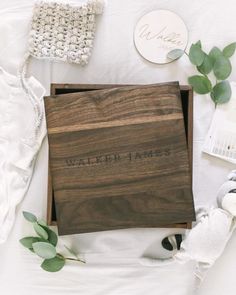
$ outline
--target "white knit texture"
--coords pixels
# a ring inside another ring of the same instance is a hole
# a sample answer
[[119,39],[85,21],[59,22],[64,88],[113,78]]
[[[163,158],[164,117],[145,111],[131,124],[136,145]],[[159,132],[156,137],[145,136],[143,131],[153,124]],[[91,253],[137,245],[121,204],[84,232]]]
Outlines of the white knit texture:
[[96,14],[102,14],[104,3],[102,0],[89,0],[85,5],[78,6],[57,2],[53,2],[41,1],[35,4],[32,21],[29,44],[29,54],[37,58],[45,58],[53,60],[62,61],[84,65],[88,63],[91,53],[95,34],[96,22]]

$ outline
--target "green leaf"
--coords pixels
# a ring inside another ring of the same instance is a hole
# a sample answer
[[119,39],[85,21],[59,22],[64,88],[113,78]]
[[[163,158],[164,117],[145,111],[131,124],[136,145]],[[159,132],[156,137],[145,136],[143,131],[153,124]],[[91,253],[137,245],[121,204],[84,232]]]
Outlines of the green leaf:
[[48,239],[51,244],[55,246],[56,246],[58,242],[58,238],[55,232],[51,230],[48,231],[48,237],[49,235]]
[[44,220],[39,220],[38,223],[46,232],[48,236],[47,241],[48,239],[48,242],[52,244],[54,246],[56,246],[58,242],[58,238],[56,233],[47,226],[46,222],[42,221]]
[[46,231],[45,231],[43,227],[41,227],[37,222],[33,224],[34,229],[37,234],[42,238],[46,240],[48,239],[48,235]]
[[192,44],[190,48],[189,54],[189,58],[192,64],[197,65],[195,66],[200,66],[202,64],[204,60],[205,54],[199,46],[200,45]]
[[200,47],[201,49],[202,47],[202,45],[200,40],[199,40],[194,44]]
[[64,259],[61,257],[55,256],[57,257],[51,258],[53,259],[48,259],[44,260],[42,264],[41,263],[41,268],[45,270],[46,271],[51,272],[55,272],[59,271],[64,267],[65,263],[65,259]]
[[56,247],[57,243],[58,243],[58,239],[57,235],[54,231],[47,227],[43,226],[44,230],[46,231],[48,235],[48,239],[49,243],[50,243],[54,246]]
[[36,242],[39,242],[40,240],[40,238],[36,237],[24,237],[26,238],[22,238],[19,242],[25,247],[29,249],[32,249],[33,248],[32,244]]
[[52,245],[46,242],[35,242],[37,243],[33,243],[33,249],[36,254],[41,257],[45,259],[50,259],[55,257],[56,255],[56,248]]
[[230,100],[232,92],[231,89],[230,83],[227,81],[223,81],[218,83],[213,87],[213,89],[211,93],[211,97],[215,104],[221,104],[226,103]]
[[23,215],[26,220],[33,223],[36,222],[37,222],[37,220],[36,216],[29,212],[23,211]]
[[38,222],[37,220],[38,224],[44,227],[47,227],[47,225],[45,221],[43,220],[38,220]]
[[209,53],[209,57],[210,57],[213,63],[213,66],[219,56],[223,55],[222,54],[221,50],[217,47],[213,47]]
[[209,55],[205,54],[204,60],[202,64],[199,66],[197,68],[199,72],[205,75],[209,74],[212,71],[213,67],[213,63],[211,57]]
[[229,58],[235,53],[236,47],[236,42],[232,43],[227,46],[223,49],[223,55],[228,58]]
[[198,75],[193,76],[189,77],[188,81],[191,86],[193,87],[194,91],[200,94],[206,94],[210,92],[211,92],[212,88],[211,81],[206,77]]
[[215,75],[217,79],[222,80],[223,80],[227,79],[230,74],[231,74],[232,68],[231,64],[229,60],[229,59],[222,55],[220,56],[218,56],[217,59],[214,64],[213,69]]
[[180,58],[184,53],[185,52],[181,49],[173,49],[175,50],[171,50],[167,55],[168,58],[172,60],[175,60]]

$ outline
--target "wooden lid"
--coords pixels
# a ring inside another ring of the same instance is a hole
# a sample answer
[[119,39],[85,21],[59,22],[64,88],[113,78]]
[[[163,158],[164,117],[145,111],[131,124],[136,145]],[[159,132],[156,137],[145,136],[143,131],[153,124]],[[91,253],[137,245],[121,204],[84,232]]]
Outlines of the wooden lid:
[[45,98],[45,103],[50,151],[50,162],[57,214],[58,229],[60,234],[68,234],[135,227],[160,227],[164,224],[187,222],[194,220],[194,211],[185,133],[179,87],[178,83],[170,83],[157,85],[124,87],[55,96]]

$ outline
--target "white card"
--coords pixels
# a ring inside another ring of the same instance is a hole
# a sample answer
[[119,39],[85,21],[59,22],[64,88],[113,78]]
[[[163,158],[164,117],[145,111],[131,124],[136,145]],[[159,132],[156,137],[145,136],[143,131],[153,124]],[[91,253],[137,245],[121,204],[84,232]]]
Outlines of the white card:
[[231,100],[226,104],[218,105],[216,110],[209,130],[203,147],[203,152],[207,153],[209,154],[223,159],[236,164],[236,83],[232,82],[231,85],[232,93]]

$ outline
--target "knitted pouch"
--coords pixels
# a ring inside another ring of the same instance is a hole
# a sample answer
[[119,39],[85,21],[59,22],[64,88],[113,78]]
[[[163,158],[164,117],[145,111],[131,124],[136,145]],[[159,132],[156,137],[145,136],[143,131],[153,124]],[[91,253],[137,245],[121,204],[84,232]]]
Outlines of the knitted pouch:
[[30,34],[29,47],[29,54],[37,58],[45,58],[53,60],[62,61],[84,65],[88,63],[89,58],[91,54],[95,32],[95,18],[96,14],[101,14],[103,10],[103,1],[97,0],[91,0],[84,4],[79,6],[74,4],[69,4],[57,2],[51,2],[41,1],[37,3],[34,8]]

